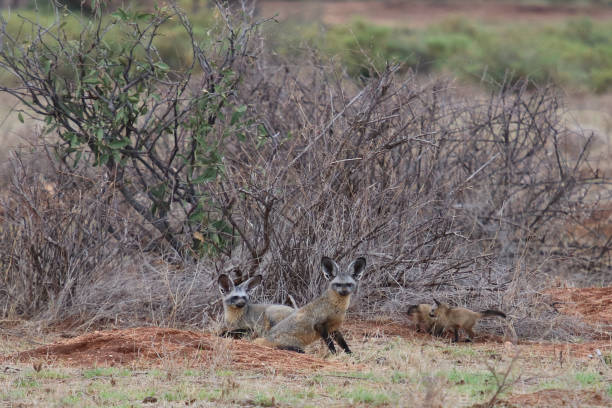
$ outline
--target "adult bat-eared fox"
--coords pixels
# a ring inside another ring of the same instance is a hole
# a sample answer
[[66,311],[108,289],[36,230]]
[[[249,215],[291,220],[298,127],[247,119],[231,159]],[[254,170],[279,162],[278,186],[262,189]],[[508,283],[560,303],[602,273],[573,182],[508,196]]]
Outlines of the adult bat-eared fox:
[[261,336],[265,335],[273,326],[295,311],[296,309],[284,305],[276,304],[251,304],[249,296],[250,292],[262,282],[262,275],[256,275],[235,287],[233,282],[229,276],[225,274],[221,274],[218,279],[219,291],[223,297],[224,319],[224,329],[221,334],[223,336],[230,336],[236,338],[244,337],[248,335]]
[[365,272],[366,262],[364,257],[359,257],[350,264],[344,273],[335,262],[327,257],[323,257],[321,263],[324,276],[330,282],[326,291],[317,298],[302,307],[274,326],[266,336],[255,340],[256,344],[304,353],[304,348],[319,338],[323,339],[332,353],[336,352],[334,341],[347,353],[352,353],[339,329],[345,318],[346,312],[349,306],[351,295],[357,288],[357,283]]

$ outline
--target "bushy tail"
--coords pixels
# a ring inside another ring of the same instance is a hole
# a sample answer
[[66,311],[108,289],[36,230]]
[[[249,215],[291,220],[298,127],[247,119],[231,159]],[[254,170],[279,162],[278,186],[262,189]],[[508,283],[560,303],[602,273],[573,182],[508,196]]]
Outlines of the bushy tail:
[[480,312],[482,316],[499,316],[503,318],[506,318],[506,314],[503,313],[503,312],[495,310],[485,310]]

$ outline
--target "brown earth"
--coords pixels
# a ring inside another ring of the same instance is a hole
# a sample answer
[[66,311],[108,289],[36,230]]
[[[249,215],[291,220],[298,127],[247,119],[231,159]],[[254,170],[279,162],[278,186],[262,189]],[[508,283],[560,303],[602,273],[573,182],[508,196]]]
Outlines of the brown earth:
[[278,14],[278,19],[295,18],[322,21],[329,24],[344,24],[359,16],[373,22],[386,25],[421,27],[453,17],[466,17],[491,23],[506,21],[537,23],[564,20],[571,17],[587,17],[599,20],[612,20],[612,8],[594,5],[588,6],[556,5],[552,6],[542,5],[510,4],[497,2],[475,1],[439,2],[394,0],[380,1],[268,1],[262,0],[260,4],[261,15],[266,17]]
[[547,292],[552,298],[554,307],[562,313],[583,318],[587,322],[594,324],[612,325],[612,287],[604,287],[600,288],[563,288],[553,289]]
[[0,361],[39,361],[44,360],[46,364],[59,364],[82,367],[126,365],[142,366],[161,365],[173,361],[180,361],[183,366],[189,367],[219,365],[230,365],[236,368],[246,368],[250,370],[275,370],[286,372],[308,371],[324,368],[335,370],[349,370],[348,364],[332,360],[326,360],[307,354],[301,354],[262,347],[246,341],[221,338],[210,333],[155,327],[141,327],[139,328],[98,331],[91,332],[71,339],[61,340],[54,343],[1,358]]
[[612,406],[612,400],[606,396],[604,392],[580,390],[548,389],[526,394],[520,394],[514,395],[505,401],[499,406],[512,407],[577,407],[581,406],[598,407],[608,407]]

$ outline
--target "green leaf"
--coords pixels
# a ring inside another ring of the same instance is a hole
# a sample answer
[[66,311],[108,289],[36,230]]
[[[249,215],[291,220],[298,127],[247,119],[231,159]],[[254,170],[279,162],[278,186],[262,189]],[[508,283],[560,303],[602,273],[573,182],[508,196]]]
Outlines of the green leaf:
[[192,181],[193,183],[198,184],[206,183],[216,179],[216,178],[218,174],[218,170],[216,166],[210,166],[206,168],[202,174]]
[[82,151],[81,150],[77,151],[77,152],[72,166],[76,168],[78,164],[79,163],[82,156]]
[[110,157],[108,153],[103,153],[97,157],[95,164],[97,166],[105,165],[108,161]]
[[171,68],[168,65],[163,62],[160,61],[153,64],[156,68],[157,68],[163,71],[167,71]]
[[102,128],[98,128],[96,131],[96,136],[98,141],[102,141],[103,140],[104,132]]
[[51,68],[51,61],[47,59],[44,63],[43,66],[43,70],[45,74],[48,74]]
[[131,142],[127,139],[123,139],[121,140],[116,140],[109,143],[109,147],[112,149],[121,149],[128,145]]
[[203,222],[205,214],[202,208],[198,207],[197,209],[192,212],[189,216],[189,221],[195,223]]
[[129,16],[128,15],[123,9],[119,8],[115,12],[111,14],[113,16],[125,21],[127,20]]
[[153,17],[153,14],[148,13],[138,12],[135,17],[136,20],[138,21],[142,21],[147,20]]
[[243,105],[235,109],[232,115],[230,123],[232,125],[236,124],[244,114],[246,111],[246,105]]
[[24,120],[21,112],[18,113],[18,118],[21,123],[24,123]]
[[64,136],[65,138],[69,139],[70,143],[70,146],[73,148],[78,147],[80,143],[80,141],[78,137],[75,133],[70,132]]

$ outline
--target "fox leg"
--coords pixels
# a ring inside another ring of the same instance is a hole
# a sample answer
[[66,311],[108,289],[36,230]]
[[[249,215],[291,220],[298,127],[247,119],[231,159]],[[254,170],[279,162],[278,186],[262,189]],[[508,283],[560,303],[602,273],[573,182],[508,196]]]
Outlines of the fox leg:
[[316,324],[314,327],[315,330],[321,337],[325,342],[329,349],[332,354],[336,354],[336,350],[332,339],[329,334],[327,326],[324,324]]
[[341,348],[348,354],[352,354],[352,353],[349,347],[340,331],[336,331],[332,333],[332,337]]
[[474,337],[474,333],[472,329],[470,328],[464,328],[464,329],[466,333],[466,337],[465,342],[472,342],[472,338]]
[[454,330],[454,337],[453,342],[458,342],[459,336],[459,331],[458,327],[455,327]]

